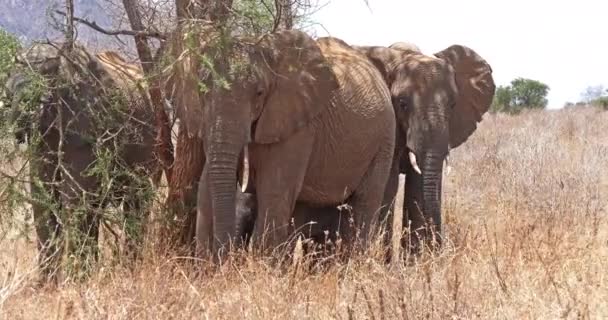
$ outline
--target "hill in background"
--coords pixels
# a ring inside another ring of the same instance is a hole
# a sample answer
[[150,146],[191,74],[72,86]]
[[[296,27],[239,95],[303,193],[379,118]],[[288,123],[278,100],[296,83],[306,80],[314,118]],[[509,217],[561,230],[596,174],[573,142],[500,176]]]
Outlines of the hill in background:
[[[64,0],[4,0],[0,12],[0,28],[5,30],[15,35],[25,44],[35,40],[48,39],[58,39],[62,36],[62,32],[52,26],[60,26],[62,17],[54,13],[54,9],[64,11]],[[119,9],[113,10],[113,6],[110,1],[100,0],[74,0],[75,10],[75,15],[90,21],[95,21],[98,25],[106,27],[115,27],[122,22],[117,20],[111,17],[121,17]],[[88,46],[115,47],[115,38],[106,36],[85,26],[80,25],[77,29],[77,39]]]

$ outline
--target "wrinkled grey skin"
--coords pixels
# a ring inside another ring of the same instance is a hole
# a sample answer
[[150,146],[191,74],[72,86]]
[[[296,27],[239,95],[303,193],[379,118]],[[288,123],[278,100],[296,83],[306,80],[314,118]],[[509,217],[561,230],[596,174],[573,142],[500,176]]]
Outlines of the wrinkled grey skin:
[[[391,212],[387,209],[395,197],[397,190],[399,173],[404,173],[406,177],[404,208],[404,229],[411,223],[411,239],[402,239],[402,245],[407,248],[420,249],[420,240],[433,249],[441,245],[442,241],[441,203],[443,163],[450,150],[462,144],[475,130],[484,113],[488,110],[494,95],[495,86],[490,65],[472,49],[459,45],[453,45],[431,56],[422,54],[416,45],[401,42],[393,44],[390,48],[374,46],[353,46],[360,52],[366,55],[382,74],[390,91],[398,125],[393,163],[385,194],[383,216],[392,221]],[[411,160],[410,154],[416,158],[415,162]],[[391,237],[389,232],[387,241]]]
[[[69,219],[80,233],[81,237],[70,235],[70,249],[77,259],[84,259],[87,252],[92,253],[95,261],[98,255],[97,244],[100,223],[99,212],[108,204],[119,205],[123,200],[125,217],[136,229],[127,229],[127,251],[133,255],[141,240],[145,207],[142,195],[136,195],[137,188],[149,186],[148,178],[156,165],[153,155],[154,134],[152,109],[146,103],[143,92],[131,87],[123,87],[126,82],[124,74],[108,71],[108,64],[100,62],[97,55],[92,55],[78,44],[71,55],[59,50],[59,45],[35,44],[18,54],[18,66],[12,70],[5,89],[10,100],[13,121],[21,117],[19,104],[25,96],[24,89],[29,81],[25,71],[28,67],[48,80],[49,90],[43,94],[33,119],[27,119],[31,125],[21,127],[16,133],[18,141],[23,142],[25,136],[30,136],[30,147],[34,148],[35,157],[30,165],[32,195],[33,199],[50,196],[57,205],[54,210],[43,202],[33,204],[34,219],[40,253],[40,266],[47,279],[57,280],[57,270],[63,247],[61,243],[65,226]],[[101,190],[103,177],[98,174],[88,175],[87,170],[100,157],[96,152],[96,143],[99,151],[108,150],[112,153],[110,166],[105,170],[117,170],[124,174],[114,175],[113,171],[107,172],[114,181],[109,191]],[[108,97],[117,91],[128,92],[128,100],[109,103]],[[88,206],[83,214],[76,214],[74,210],[80,209],[83,191],[87,196]],[[32,146],[31,135],[40,135],[40,142]],[[42,185],[34,184],[35,179],[41,181]],[[125,175],[126,170],[134,175]],[[102,118],[109,115],[113,118]]]

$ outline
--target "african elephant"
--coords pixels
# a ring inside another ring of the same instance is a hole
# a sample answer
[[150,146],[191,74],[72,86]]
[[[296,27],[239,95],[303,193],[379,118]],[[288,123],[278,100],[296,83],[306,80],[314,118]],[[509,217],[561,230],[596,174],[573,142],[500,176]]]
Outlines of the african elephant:
[[[253,240],[264,249],[273,249],[288,240],[288,227],[296,201],[320,207],[337,205],[345,202],[352,206],[353,219],[365,245],[381,204],[393,156],[395,133],[395,117],[388,90],[380,74],[368,60],[341,40],[330,38],[317,42],[301,31],[289,30],[266,35],[256,39],[216,37],[221,46],[213,46],[213,37],[205,39],[206,45],[193,55],[183,55],[180,66],[193,81],[182,88],[205,88],[191,104],[200,110],[190,110],[187,127],[204,138],[206,161],[198,189],[197,246],[199,255],[211,252],[214,257],[237,235],[237,221],[235,212],[236,174],[239,155],[246,145],[249,152],[250,183],[256,195],[258,212],[253,233]],[[206,72],[190,67],[202,53],[213,68],[206,77],[193,77]],[[340,230],[345,243],[354,244],[355,233],[346,226]]]
[[[421,53],[417,46],[406,43],[395,43],[391,47],[367,46],[353,46],[360,52],[366,55],[382,74],[390,91],[397,121],[396,147],[389,180],[385,194],[383,215],[388,214],[388,205],[395,197],[399,181],[398,176],[400,172],[406,175],[404,210],[408,219],[404,219],[404,229],[409,219],[412,237],[409,241],[413,248],[419,248],[419,240],[424,239],[432,248],[442,244],[441,219],[441,202],[443,162],[450,150],[459,146],[476,130],[477,124],[490,106],[495,90],[491,66],[472,49],[462,45],[453,45],[431,56]],[[406,246],[407,241],[403,238],[402,245]]]
[[[67,240],[70,255],[87,267],[85,259],[91,253],[95,262],[98,254],[97,244],[101,212],[108,203],[118,207],[123,202],[128,252],[134,254],[142,239],[149,177],[159,166],[153,154],[155,131],[153,126],[154,114],[145,91],[138,83],[143,77],[140,69],[125,62],[117,53],[109,51],[93,55],[78,43],[69,51],[60,44],[36,43],[18,54],[16,67],[12,70],[5,88],[11,103],[12,118],[18,123],[28,123],[32,125],[19,128],[20,136],[27,135],[34,155],[30,162],[31,188],[35,226],[40,254],[39,263],[44,275],[56,280],[56,270],[62,254],[60,241]],[[17,119],[27,115],[23,110],[24,105],[34,106],[26,122]],[[37,96],[31,93],[34,83],[43,83]]]

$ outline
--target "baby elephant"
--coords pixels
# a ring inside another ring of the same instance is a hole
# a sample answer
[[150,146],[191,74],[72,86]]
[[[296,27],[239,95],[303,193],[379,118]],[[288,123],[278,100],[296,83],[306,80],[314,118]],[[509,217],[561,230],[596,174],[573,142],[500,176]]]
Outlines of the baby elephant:
[[[296,233],[303,236],[306,239],[311,240],[316,244],[325,244],[329,242],[335,244],[337,240],[337,233],[348,224],[348,211],[339,209],[338,207],[324,207],[316,208],[303,203],[297,202],[290,228],[291,233]],[[243,192],[237,187],[237,210],[238,232],[243,238],[246,246],[254,229],[255,221],[257,214],[257,203],[255,194]]]

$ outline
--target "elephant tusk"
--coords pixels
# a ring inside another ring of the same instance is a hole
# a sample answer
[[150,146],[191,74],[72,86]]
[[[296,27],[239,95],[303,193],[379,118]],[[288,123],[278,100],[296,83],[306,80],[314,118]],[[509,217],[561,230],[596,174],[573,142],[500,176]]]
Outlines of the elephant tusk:
[[445,161],[446,176],[450,174],[451,170],[451,166],[449,164],[449,156],[446,156]]
[[419,174],[423,174],[422,173],[417,163],[416,156],[413,152],[410,151],[408,155],[409,155],[409,159],[412,166],[414,170],[415,171]]

